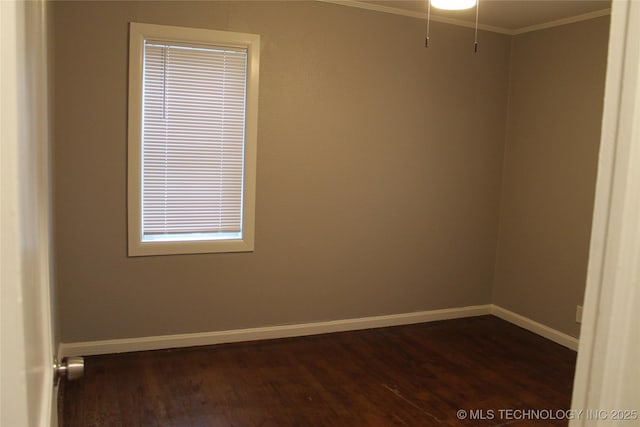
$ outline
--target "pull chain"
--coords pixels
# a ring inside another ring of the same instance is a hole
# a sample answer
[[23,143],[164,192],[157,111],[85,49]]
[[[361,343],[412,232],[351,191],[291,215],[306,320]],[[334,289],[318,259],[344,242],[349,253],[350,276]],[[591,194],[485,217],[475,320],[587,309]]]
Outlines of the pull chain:
[[479,6],[480,0],[477,0],[476,5],[476,11],[475,26],[474,53],[478,53],[478,24]]
[[430,22],[431,4],[431,0],[429,0],[428,3],[428,9],[426,27],[426,33],[425,46],[427,49],[430,45]]

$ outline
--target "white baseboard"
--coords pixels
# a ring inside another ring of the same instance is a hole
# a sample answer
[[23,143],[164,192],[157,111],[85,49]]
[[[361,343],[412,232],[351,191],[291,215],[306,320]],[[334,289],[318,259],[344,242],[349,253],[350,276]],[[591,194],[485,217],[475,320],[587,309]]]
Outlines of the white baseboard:
[[491,306],[491,314],[513,324],[514,324],[557,343],[572,350],[577,351],[578,347],[578,339],[567,334],[561,332],[528,318],[493,304]]
[[123,339],[68,343],[60,343],[60,357],[83,356],[175,348],[280,338],[314,335],[328,333],[421,323],[435,321],[479,316],[491,314],[492,305],[483,305],[426,311],[389,315],[300,324],[220,331]]
[[577,339],[533,320],[493,304],[389,315],[311,323],[208,332],[109,340],[68,343],[60,343],[59,357],[82,356],[187,347],[302,336],[403,325],[486,315],[493,315],[573,350],[577,352],[578,344]]

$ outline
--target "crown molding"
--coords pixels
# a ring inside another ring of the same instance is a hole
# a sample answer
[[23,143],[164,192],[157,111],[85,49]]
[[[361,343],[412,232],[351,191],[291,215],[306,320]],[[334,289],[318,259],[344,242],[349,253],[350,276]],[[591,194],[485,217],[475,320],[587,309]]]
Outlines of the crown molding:
[[[386,13],[422,19],[427,20],[427,13],[412,11],[400,8],[381,5],[354,0],[314,0],[319,2],[339,5]],[[475,24],[465,21],[456,19],[437,16],[432,14],[430,19],[435,22],[439,22],[469,28],[475,28]],[[477,29],[511,35],[513,30],[504,29],[504,28],[487,25],[479,24]]]
[[[604,9],[540,24],[513,29],[481,24],[478,25],[478,29],[508,35],[516,35],[583,21],[611,14],[611,9]],[[355,0],[316,0],[314,1],[368,10],[398,15],[427,20],[427,13],[414,11],[395,7],[387,6]],[[469,28],[475,28],[475,24],[470,22],[456,19],[438,16],[432,14],[430,19],[435,22],[444,23]]]
[[604,9],[570,17],[530,26],[522,27],[512,31],[512,35],[516,35],[550,28],[588,20],[612,14],[610,7],[608,9]]

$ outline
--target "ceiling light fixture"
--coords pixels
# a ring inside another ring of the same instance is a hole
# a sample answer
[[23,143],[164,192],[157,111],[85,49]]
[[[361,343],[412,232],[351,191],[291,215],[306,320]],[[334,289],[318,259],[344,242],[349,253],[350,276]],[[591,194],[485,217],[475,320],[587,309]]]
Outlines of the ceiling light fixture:
[[448,10],[462,10],[471,8],[476,6],[474,36],[474,53],[478,53],[478,27],[479,5],[479,0],[428,0],[428,8],[426,26],[426,32],[425,47],[430,47],[430,28],[431,6],[441,9]]
[[477,4],[477,0],[431,0],[431,3],[435,8],[447,10],[461,10],[468,9],[473,7]]

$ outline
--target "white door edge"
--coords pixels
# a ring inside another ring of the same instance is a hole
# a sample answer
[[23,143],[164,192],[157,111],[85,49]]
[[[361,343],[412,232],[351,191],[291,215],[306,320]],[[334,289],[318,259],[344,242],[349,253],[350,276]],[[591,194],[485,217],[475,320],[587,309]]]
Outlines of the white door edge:
[[[640,370],[636,362],[640,359],[640,342],[637,335],[637,326],[640,322],[640,292],[637,287],[640,274],[640,2],[613,0],[599,166],[583,318],[572,401],[572,408],[576,417],[570,421],[570,426],[630,425],[640,420]],[[616,421],[615,417],[627,415],[634,418]]]

